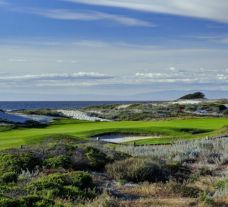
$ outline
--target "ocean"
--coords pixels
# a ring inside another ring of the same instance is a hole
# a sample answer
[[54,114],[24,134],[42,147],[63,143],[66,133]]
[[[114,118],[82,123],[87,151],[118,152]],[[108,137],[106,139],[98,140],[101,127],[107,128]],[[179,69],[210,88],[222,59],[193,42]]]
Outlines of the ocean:
[[12,110],[31,109],[75,109],[79,109],[84,107],[93,106],[103,105],[118,104],[124,104],[135,103],[139,103],[139,100],[138,102],[136,101],[40,101],[42,102],[34,101],[27,101],[9,102],[5,101],[7,102],[0,102],[0,110]]

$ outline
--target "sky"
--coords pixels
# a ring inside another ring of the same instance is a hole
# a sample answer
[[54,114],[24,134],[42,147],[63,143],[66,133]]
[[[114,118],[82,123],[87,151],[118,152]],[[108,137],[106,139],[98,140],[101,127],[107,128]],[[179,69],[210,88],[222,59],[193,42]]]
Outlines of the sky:
[[162,100],[175,99],[184,94],[197,91],[202,91],[210,98],[228,98],[228,0],[168,0],[40,0],[0,0],[0,101],[55,101],[60,100],[65,101],[102,100]]

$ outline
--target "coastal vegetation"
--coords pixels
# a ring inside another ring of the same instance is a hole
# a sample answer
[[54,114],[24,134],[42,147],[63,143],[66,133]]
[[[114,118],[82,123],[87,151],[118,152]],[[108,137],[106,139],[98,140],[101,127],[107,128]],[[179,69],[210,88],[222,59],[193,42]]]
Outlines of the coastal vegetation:
[[25,145],[21,148],[17,148],[0,151],[0,207],[7,207],[117,207],[164,206],[162,207],[175,206],[184,207],[189,206],[216,207],[227,206],[228,202],[227,197],[227,151],[227,138],[218,138],[216,139],[210,139],[196,140],[183,143],[179,142],[175,143],[171,146],[162,145],[156,146],[144,146],[122,145],[110,146],[104,143],[89,142],[81,143],[71,139],[51,140],[46,140],[43,144],[29,145]]

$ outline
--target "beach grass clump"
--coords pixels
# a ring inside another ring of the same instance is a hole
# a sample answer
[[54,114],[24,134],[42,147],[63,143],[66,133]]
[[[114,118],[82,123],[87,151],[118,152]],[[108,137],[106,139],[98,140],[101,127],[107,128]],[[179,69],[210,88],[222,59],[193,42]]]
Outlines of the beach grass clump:
[[140,157],[144,157],[159,158],[176,161],[181,162],[193,162],[200,161],[203,165],[203,163],[212,163],[217,164],[226,163],[228,159],[228,154],[226,149],[228,148],[228,140],[224,137],[225,138],[209,139],[205,139],[190,141],[178,141],[171,145],[154,145],[140,146],[126,145],[116,146],[116,150],[121,152],[126,153],[132,156]]
[[125,207],[123,206],[122,206],[118,200],[114,197],[110,195],[106,192],[103,193],[99,196],[91,201],[83,204],[79,204],[78,207]]

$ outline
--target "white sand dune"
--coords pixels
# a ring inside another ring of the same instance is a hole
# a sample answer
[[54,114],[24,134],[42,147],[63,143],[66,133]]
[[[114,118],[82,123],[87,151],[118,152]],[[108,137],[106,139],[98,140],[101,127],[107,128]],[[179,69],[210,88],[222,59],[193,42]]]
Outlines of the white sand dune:
[[206,100],[199,100],[195,99],[197,100],[179,100],[174,102],[170,102],[173,104],[192,104],[192,105],[201,103],[205,101]]
[[77,110],[56,110],[61,113],[65,116],[69,117],[70,118],[81,120],[92,121],[100,121],[105,122],[103,121],[108,121],[110,120],[102,119],[97,117],[93,117],[89,116],[85,113]]

